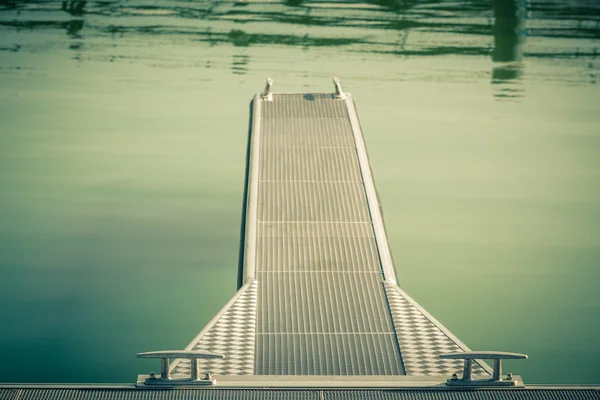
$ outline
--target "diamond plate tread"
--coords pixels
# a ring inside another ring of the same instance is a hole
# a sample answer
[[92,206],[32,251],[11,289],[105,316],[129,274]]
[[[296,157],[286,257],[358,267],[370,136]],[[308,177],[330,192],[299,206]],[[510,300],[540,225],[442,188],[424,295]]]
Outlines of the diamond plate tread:
[[[254,371],[255,344],[257,301],[257,281],[249,285],[246,289],[206,333],[199,340],[191,349],[205,351],[224,355],[225,359],[214,359],[200,360],[201,369],[216,375],[252,375]],[[189,360],[181,360],[172,371],[173,375],[183,374],[189,376],[191,371]]]
[[[464,351],[461,347],[450,338],[435,324],[401,294],[396,286],[384,282],[385,288],[399,345],[407,375],[424,376],[450,376],[454,373],[462,374],[464,361],[460,360],[440,359],[439,354]],[[477,362],[473,364],[473,375],[489,375]]]

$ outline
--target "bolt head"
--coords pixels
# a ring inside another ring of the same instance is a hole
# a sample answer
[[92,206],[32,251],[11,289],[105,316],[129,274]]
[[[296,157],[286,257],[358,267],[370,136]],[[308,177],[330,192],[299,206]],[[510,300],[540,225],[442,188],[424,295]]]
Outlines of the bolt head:
[[508,373],[506,379],[508,380],[512,380],[513,378],[513,377],[512,373]]
[[156,376],[154,372],[151,372],[150,375],[150,379],[156,379]]
[[453,373],[451,379],[454,380],[458,380],[458,375],[455,373]]
[[204,379],[207,380],[211,380],[212,378],[212,374],[211,376],[210,372],[207,371],[205,374],[205,375]]

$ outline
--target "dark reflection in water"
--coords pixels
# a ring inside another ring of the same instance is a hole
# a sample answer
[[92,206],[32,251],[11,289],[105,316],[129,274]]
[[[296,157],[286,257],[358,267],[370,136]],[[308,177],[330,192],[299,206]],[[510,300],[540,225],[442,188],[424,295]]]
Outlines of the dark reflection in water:
[[525,23],[525,18],[527,14],[527,2],[523,0],[493,0],[494,22],[493,32],[494,38],[494,47],[492,53],[492,59],[494,63],[492,74],[492,84],[494,88],[494,96],[498,99],[516,99],[524,95],[523,85],[520,79],[524,68],[521,62],[523,53],[523,44],[526,36]]
[[79,19],[75,20],[72,20],[66,23],[65,25],[67,32],[68,35],[74,38],[79,38],[80,36],[80,32],[82,29],[84,25],[84,23],[83,19]]
[[81,16],[85,14],[85,12],[84,8],[87,2],[88,1],[63,1],[62,4],[62,10],[63,10],[69,13],[70,15],[75,16]]
[[212,31],[210,27],[208,27],[207,29],[206,27],[205,35],[206,41],[210,46],[211,47],[215,46],[218,42],[218,40],[215,40],[215,39],[212,34]]
[[523,64],[518,64],[494,66],[492,73],[492,78],[491,82],[493,86],[493,91],[494,97],[498,100],[516,100],[524,96],[525,92],[523,82],[521,78],[524,70]]
[[291,7],[296,7],[300,6],[303,2],[305,0],[285,0],[285,4]]
[[494,48],[492,54],[493,61],[498,62],[508,62],[521,60],[522,54],[522,45],[525,34],[525,19],[527,11],[527,2],[522,0],[493,0],[493,8],[495,20],[493,29],[494,39]]
[[[285,0],[267,3],[242,0],[227,1],[203,0],[182,2],[161,0],[148,3],[105,1],[26,1],[0,1],[0,31],[46,30],[63,29],[71,40],[65,45],[78,54],[74,59],[80,59],[87,41],[95,40],[94,49],[116,45],[102,40],[108,33],[113,41],[125,38],[146,42],[143,36],[149,35],[176,42],[201,42],[210,46],[229,45],[237,47],[268,46],[298,47],[307,50],[314,47],[336,47],[340,51],[408,57],[435,57],[442,56],[489,57],[493,60],[492,81],[495,97],[518,99],[522,94],[523,60],[529,58],[582,58],[594,61],[598,54],[597,41],[600,37],[600,2],[593,0],[575,0],[567,2],[558,0],[493,0],[489,2],[469,0],[455,2],[436,0],[364,0],[360,2],[348,3],[307,0]],[[34,51],[17,42],[2,42],[0,37],[0,51]],[[235,58],[232,65],[232,74],[248,73],[247,65]],[[591,63],[589,83],[595,83],[596,68]],[[525,35],[531,39],[524,48]],[[527,18],[533,21],[525,28]],[[136,53],[130,57],[142,57]]]
[[[87,1],[62,1],[62,10],[65,11],[72,16],[81,17],[86,13],[84,9]],[[82,19],[73,19],[69,21],[65,25],[66,29],[69,36],[75,38],[80,38],[80,32],[84,25],[84,20]],[[70,45],[71,49],[75,45],[77,49],[81,48],[81,44]]]
[[233,57],[232,65],[231,70],[232,68],[232,73],[236,75],[244,75],[248,72],[248,68],[247,67],[251,58],[248,55],[244,54],[234,54]]
[[380,5],[385,7],[392,11],[397,12],[402,12],[418,4],[418,0],[372,0],[371,3]]
[[312,47],[331,46],[338,46],[361,42],[360,38],[354,38],[350,37],[344,38],[329,38],[311,37],[307,34],[302,36],[281,34],[251,34],[239,29],[236,29],[229,32],[227,36],[233,45],[239,47],[247,47],[254,44],[265,44],[291,46],[308,46]]
[[[296,0],[286,0],[281,3],[256,3],[238,0],[229,2],[210,1],[184,2],[156,1],[151,5],[126,2],[103,1],[90,3],[85,1],[69,1],[57,2],[30,1],[26,2],[4,1],[0,3],[0,12],[20,10],[23,14],[0,18],[0,25],[36,28],[51,24],[54,14],[49,13],[55,5],[72,16],[81,17],[88,15],[110,17],[110,25],[117,26],[114,22],[123,17],[139,17],[141,21],[159,15],[194,20],[230,21],[235,23],[266,22],[295,25],[346,27],[365,27],[388,30],[402,30],[416,28],[437,32],[450,32],[469,35],[488,35],[492,33],[492,27],[482,21],[466,20],[472,17],[486,18],[493,8],[495,18],[502,20],[493,29],[506,32],[517,31],[516,27],[524,21],[522,12],[526,7],[524,0],[495,0],[491,3],[471,0],[458,2],[440,1],[392,0],[367,0],[367,4],[374,4],[382,7],[364,7],[359,3],[343,3]],[[569,21],[573,16],[577,22],[573,25],[545,27],[539,26],[534,29],[534,36],[555,36],[600,38],[600,4],[594,0],[581,0],[566,2],[555,0],[533,1],[528,5],[535,19]],[[142,23],[123,26],[127,30],[171,34],[190,34],[194,31],[179,29],[169,17],[157,24],[146,25]],[[503,34],[495,36],[495,40],[512,40]],[[506,48],[506,46],[496,43],[496,48]],[[40,19],[44,14],[48,18]]]

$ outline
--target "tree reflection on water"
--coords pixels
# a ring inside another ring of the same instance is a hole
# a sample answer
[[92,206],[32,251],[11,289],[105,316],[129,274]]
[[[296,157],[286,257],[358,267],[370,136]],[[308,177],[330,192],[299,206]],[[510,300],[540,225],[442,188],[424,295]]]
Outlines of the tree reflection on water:
[[492,83],[495,89],[494,96],[499,99],[514,99],[522,96],[524,91],[520,78],[523,72],[524,67],[521,62],[523,53],[523,46],[526,34],[525,21],[527,14],[527,2],[523,0],[493,0],[494,22],[493,30],[494,46],[491,56],[494,63],[492,74]]
[[[367,0],[363,2],[330,2],[295,0],[269,3],[238,0],[228,1],[205,0],[196,2],[160,1],[150,3],[65,1],[59,2],[33,1],[24,2],[4,1],[0,3],[0,29],[22,31],[42,29],[63,29],[71,40],[68,47],[77,53],[76,59],[80,59],[87,39],[108,35],[114,40],[133,35],[151,35],[184,39],[213,46],[226,45],[245,47],[261,45],[309,48],[314,47],[335,47],[342,51],[409,57],[463,56],[490,57],[493,63],[491,79],[496,97],[506,99],[522,97],[524,87],[520,83],[524,68],[522,60],[526,58],[596,58],[597,52],[594,40],[600,38],[600,3],[593,0],[581,0],[566,2],[555,0],[494,0],[490,3],[472,0],[457,2],[433,0]],[[556,37],[582,40],[583,46],[554,45],[546,46],[537,44]],[[0,45],[3,51],[22,50],[20,42]],[[231,71],[236,74],[245,71],[237,67],[238,59]],[[533,19],[537,22],[526,27],[526,19]],[[525,45],[525,36],[532,39]]]

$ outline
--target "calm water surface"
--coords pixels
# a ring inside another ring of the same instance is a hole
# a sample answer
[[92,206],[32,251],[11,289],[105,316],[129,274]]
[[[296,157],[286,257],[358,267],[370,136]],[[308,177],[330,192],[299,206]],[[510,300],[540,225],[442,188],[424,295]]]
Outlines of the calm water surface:
[[600,383],[600,90],[600,3],[594,0],[484,1],[436,1],[384,0],[371,2],[273,1],[152,1],[45,2],[0,1],[0,347],[0,382],[133,382],[138,374],[158,369],[156,364],[135,359],[135,352],[184,347],[235,292],[249,106],[252,95],[262,90],[266,76],[274,77],[276,91],[332,91],[331,76],[341,76],[344,89],[354,94],[369,150],[401,286],[473,349],[515,351],[529,354],[530,360],[506,364],[508,370],[523,375],[527,383]]

